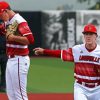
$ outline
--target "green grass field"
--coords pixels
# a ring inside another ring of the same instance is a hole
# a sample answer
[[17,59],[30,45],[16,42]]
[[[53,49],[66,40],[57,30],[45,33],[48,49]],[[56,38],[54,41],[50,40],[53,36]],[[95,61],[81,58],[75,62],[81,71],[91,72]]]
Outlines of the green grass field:
[[73,93],[73,85],[74,81],[73,74],[74,74],[73,69],[74,68],[73,63],[68,62],[64,62],[60,59],[54,58],[34,57],[35,58],[31,58],[31,65],[29,70],[28,79],[28,88],[27,86],[28,92],[35,93]]

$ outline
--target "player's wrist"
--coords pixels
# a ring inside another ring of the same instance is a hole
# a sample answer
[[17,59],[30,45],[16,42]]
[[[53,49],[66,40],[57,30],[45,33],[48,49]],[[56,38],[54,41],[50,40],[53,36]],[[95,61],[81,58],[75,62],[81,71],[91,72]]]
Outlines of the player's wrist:
[[8,39],[11,34],[12,33],[10,33],[6,35],[6,39],[8,40]]
[[7,40],[10,41],[14,41],[14,36],[11,32],[11,34],[8,34],[6,37]]
[[47,49],[43,49],[42,54],[45,54],[45,50]]
[[43,54],[48,54],[49,50],[50,49],[43,49],[43,53],[42,51]]

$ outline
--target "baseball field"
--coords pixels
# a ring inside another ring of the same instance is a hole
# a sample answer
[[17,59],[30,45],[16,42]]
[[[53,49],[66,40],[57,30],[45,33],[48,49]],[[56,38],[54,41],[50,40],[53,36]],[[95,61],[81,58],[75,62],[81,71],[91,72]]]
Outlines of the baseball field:
[[[64,62],[60,59],[56,58],[42,57],[32,57],[31,60],[31,65],[29,70],[28,79],[28,84],[27,88],[28,92],[29,100],[73,100],[73,86],[74,82],[73,73],[74,75],[73,68],[73,63],[68,62]],[[7,98],[5,94],[6,93],[1,93],[0,95],[0,99],[2,97],[3,99],[1,100],[7,100]]]

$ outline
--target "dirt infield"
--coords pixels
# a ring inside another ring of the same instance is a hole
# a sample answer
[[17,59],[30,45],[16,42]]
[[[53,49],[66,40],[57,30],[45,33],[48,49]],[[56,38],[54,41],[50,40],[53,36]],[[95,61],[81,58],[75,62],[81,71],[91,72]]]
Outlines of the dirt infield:
[[[59,93],[55,94],[56,93],[50,94],[34,94],[30,93],[29,95],[28,93],[29,100],[75,100],[73,98],[73,94],[69,93],[70,94],[59,94],[61,93],[57,94]],[[0,93],[0,100],[4,100],[8,100],[7,95],[3,93]],[[1,99],[1,98],[2,98],[3,99]]]

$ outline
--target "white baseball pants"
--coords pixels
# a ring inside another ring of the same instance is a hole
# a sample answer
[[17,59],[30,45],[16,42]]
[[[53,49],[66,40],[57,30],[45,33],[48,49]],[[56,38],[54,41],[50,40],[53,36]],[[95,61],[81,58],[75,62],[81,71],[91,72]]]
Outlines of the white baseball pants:
[[13,58],[8,59],[6,71],[6,87],[7,93],[9,100],[28,100],[26,89],[27,85],[27,76],[30,64],[30,60],[28,56],[16,56]]
[[100,86],[94,87],[96,88],[91,88],[85,87],[81,85],[80,84],[75,82],[74,87],[74,100],[100,100]]

